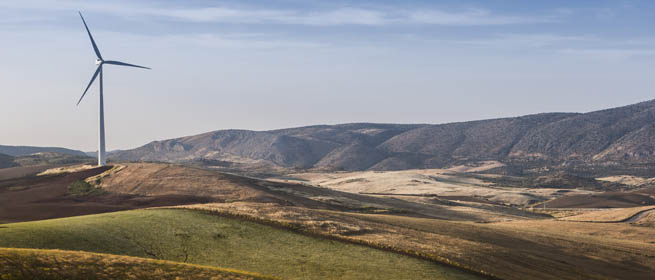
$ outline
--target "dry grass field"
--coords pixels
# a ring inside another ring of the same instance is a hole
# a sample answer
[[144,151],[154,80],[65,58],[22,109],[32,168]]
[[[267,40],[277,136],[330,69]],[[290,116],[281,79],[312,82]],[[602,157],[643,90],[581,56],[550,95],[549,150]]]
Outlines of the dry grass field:
[[[509,187],[496,184],[489,180],[485,180],[485,176],[468,176],[469,169],[465,167],[457,167],[449,169],[420,169],[382,172],[376,171],[341,172],[319,173],[298,173],[276,178],[279,181],[300,182],[346,192],[369,194],[404,195],[433,195],[441,197],[469,197],[483,199],[491,203],[522,205],[526,206],[534,203],[559,197],[563,194],[561,189],[550,187],[539,188]],[[587,194],[596,192],[586,190],[566,189],[566,194]],[[492,162],[487,164],[493,167],[498,165]],[[481,166],[472,170],[484,170]]]
[[74,251],[33,249],[0,248],[0,279],[6,280],[33,279],[69,279],[74,280],[81,279],[215,279],[238,280],[272,279],[276,278],[248,272],[221,268],[142,258],[105,254]]
[[[486,181],[484,176],[470,176],[451,170],[416,170],[385,172],[310,173],[265,180],[222,173],[212,170],[169,164],[141,163],[127,163],[100,170],[90,169],[50,171],[47,175],[0,180],[0,194],[17,195],[30,190],[44,193],[63,192],[55,199],[49,197],[51,203],[66,205],[71,198],[66,192],[67,186],[76,180],[83,179],[103,193],[90,196],[74,196],[76,203],[97,203],[100,197],[125,197],[147,202],[169,197],[189,197],[195,199],[169,200],[170,204],[141,203],[128,206],[138,208],[159,206],[200,210],[229,220],[254,223],[318,240],[299,247],[290,245],[260,253],[262,258],[245,262],[225,262],[226,257],[213,251],[211,259],[199,253],[214,245],[203,243],[202,239],[193,242],[199,251],[190,259],[197,263],[231,267],[289,278],[302,277],[311,271],[314,279],[346,277],[338,271],[357,270],[338,266],[346,261],[335,257],[327,270],[318,263],[306,262],[326,250],[309,251],[308,245],[328,241],[379,249],[442,267],[437,264],[450,266],[465,272],[463,277],[484,277],[506,279],[650,279],[655,271],[655,211],[653,206],[610,210],[576,208],[568,209],[530,209],[506,205],[516,196],[519,202],[527,195],[541,199],[550,199],[549,204],[560,198],[597,195],[599,191],[544,188],[535,189],[499,186]],[[155,248],[174,247],[165,259],[181,261],[175,234],[168,242],[154,233],[134,234],[150,241],[137,245],[116,239],[112,231],[127,232],[144,227],[128,222],[115,223],[116,219],[90,219],[85,227],[93,226],[74,235],[96,232],[93,238],[57,238],[47,243],[57,248],[153,257],[131,247],[154,244]],[[285,270],[289,260],[276,263],[265,259],[276,252],[286,252],[296,257],[293,261],[318,266],[303,271]],[[176,211],[158,218],[148,215],[153,221],[146,229],[167,232],[157,227],[179,220],[171,229],[194,219],[179,219]],[[20,246],[25,247],[43,246],[31,241],[49,239],[45,225],[54,226],[53,222],[42,221],[33,229],[28,229],[21,234],[46,234]],[[1,246],[19,246],[24,238],[15,239],[20,234],[0,225]],[[370,265],[383,265],[369,271],[382,271],[384,267],[396,268],[398,264],[384,263],[381,258],[351,257]],[[47,210],[50,204],[37,200],[30,204],[32,212],[37,213]],[[33,183],[25,189],[10,188],[22,180]],[[630,193],[652,196],[650,189],[642,188]],[[241,240],[230,246],[260,247]],[[90,243],[86,241],[112,237],[104,243]],[[193,229],[215,228],[198,222]],[[62,217],[80,215],[70,211],[60,213]],[[247,259],[253,254],[243,251],[239,255]],[[427,278],[420,274],[424,266],[412,278]],[[117,251],[100,244],[124,248]],[[258,230],[253,236],[270,235]],[[124,203],[132,200],[114,200]],[[353,263],[362,270],[362,264]]]
[[[655,228],[637,227],[627,224],[593,224],[568,222],[552,220],[519,220],[508,222],[478,223],[389,215],[353,213],[293,207],[284,207],[268,204],[242,203],[224,204],[182,205],[186,208],[202,209],[239,216],[243,215],[262,222],[275,221],[303,231],[337,237],[410,254],[504,279],[649,279],[655,269]],[[610,230],[613,234],[602,234]]]
[[428,217],[451,220],[472,221],[492,221],[533,218],[543,218],[544,216],[513,208],[487,203],[469,203],[465,202],[454,204],[448,201],[431,197],[413,196],[409,197],[381,195],[364,195],[308,185],[303,183],[262,180],[184,166],[163,164],[141,163],[137,164],[127,164],[123,169],[113,169],[99,175],[102,179],[99,187],[111,193],[152,196],[193,194],[194,196],[210,198],[216,202],[246,202],[269,203],[288,206],[365,213],[393,213],[411,216]]
[[640,218],[635,216],[655,209],[655,206],[643,206],[645,207],[622,208],[597,210],[585,211],[583,213],[562,218],[561,220],[568,221],[591,222],[603,222],[608,223],[627,222],[636,221]]

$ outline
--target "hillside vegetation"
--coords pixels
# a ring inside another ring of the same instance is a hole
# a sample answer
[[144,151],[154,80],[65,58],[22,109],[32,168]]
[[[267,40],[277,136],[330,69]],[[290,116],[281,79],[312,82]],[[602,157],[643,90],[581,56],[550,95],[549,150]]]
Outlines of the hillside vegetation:
[[291,279],[478,279],[470,274],[428,261],[357,245],[310,237],[260,224],[212,215],[197,211],[178,209],[160,209],[156,210],[138,210],[68,218],[2,225],[0,229],[0,247],[40,248],[74,250],[116,254],[224,267],[256,272]]
[[627,106],[587,113],[548,113],[509,118],[431,125],[373,124],[367,123],[313,126],[266,131],[224,130],[150,143],[139,148],[115,153],[111,157],[116,160],[133,161],[154,161],[218,163],[222,166],[256,165],[270,167],[333,170],[395,170],[421,168],[440,168],[448,165],[488,160],[500,161],[520,170],[546,166],[564,166],[568,168],[583,166],[597,168],[612,164],[644,165],[648,167],[655,163],[655,145],[650,140],[655,133],[655,100]]
[[0,248],[0,279],[6,280],[21,279],[66,279],[70,280],[101,279],[226,279],[235,280],[258,279],[274,279],[259,274],[220,268],[133,257],[73,251],[30,249]]
[[272,221],[285,225],[293,229],[322,234],[373,246],[411,254],[500,278],[520,280],[529,279],[575,280],[580,279],[649,279],[655,269],[655,260],[651,256],[655,255],[655,229],[645,226],[653,221],[652,217],[643,217],[643,226],[636,226],[629,223],[586,223],[540,219],[479,223],[449,221],[392,215],[350,213],[253,203],[217,203],[210,204],[179,206],[185,208],[204,209],[228,216],[244,217],[265,222]]

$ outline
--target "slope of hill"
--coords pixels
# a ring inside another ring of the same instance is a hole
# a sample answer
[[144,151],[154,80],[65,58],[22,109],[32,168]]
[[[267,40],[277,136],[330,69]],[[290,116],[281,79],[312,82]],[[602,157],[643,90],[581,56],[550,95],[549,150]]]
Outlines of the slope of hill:
[[14,157],[4,154],[0,153],[0,169],[5,168],[12,167],[16,166],[16,163],[14,161]]
[[258,279],[275,279],[263,275],[241,271],[160,260],[74,251],[6,248],[0,248],[0,274],[3,279],[67,279],[71,280],[94,279],[231,279],[235,280]]
[[45,147],[23,146],[14,146],[0,145],[0,153],[1,153],[13,156],[21,156],[39,153],[49,152],[65,154],[77,156],[87,156],[84,152],[76,150],[69,149],[57,147]]
[[0,153],[0,169],[15,167],[27,167],[46,166],[78,164],[91,162],[92,158],[86,156],[66,154],[55,152],[40,152],[26,155],[12,156]]
[[103,193],[87,196],[76,196],[69,193],[68,187],[73,183],[101,173],[109,167],[100,167],[72,172],[43,175],[35,175],[44,171],[46,167],[17,167],[0,170],[0,223],[27,221],[64,217],[148,207],[170,205],[175,205],[216,201],[212,199],[183,194],[170,195],[162,194],[147,196],[132,194],[121,194]]
[[[426,278],[424,273],[440,276],[441,272],[429,272],[423,267],[375,254],[352,255],[360,249],[343,248],[338,240],[383,249],[506,279],[647,279],[655,266],[655,245],[651,216],[640,219],[643,224],[592,224],[552,220],[541,214],[527,212],[478,199],[467,201],[454,196],[452,201],[433,196],[376,197],[309,186],[304,183],[290,183],[284,178],[272,181],[243,177],[202,169],[162,163],[132,163],[68,173],[42,172],[48,175],[16,177],[12,168],[0,185],[0,213],[7,216],[6,221],[26,221],[24,215],[68,215],[155,206],[151,201],[168,196],[193,195],[199,204],[174,206],[212,212],[179,212],[165,209],[129,211],[62,219],[0,225],[0,246],[19,247],[56,248],[112,253],[189,262],[230,267],[285,277],[312,278],[323,279],[327,274],[341,279],[351,277],[340,273],[340,269],[360,273],[351,278],[380,278],[377,273],[383,272],[391,278]],[[469,184],[473,189],[484,183],[478,177],[426,174],[409,178],[416,188],[422,188],[428,179],[445,184]],[[66,195],[66,182],[83,178],[108,192],[86,196]],[[304,238],[321,237],[321,244],[296,239],[300,234]],[[344,178],[344,183],[363,180],[360,175]],[[188,204],[194,200],[171,201],[169,205]],[[642,189],[638,193],[652,193],[652,189]],[[51,211],[63,206],[67,211]],[[271,226],[282,233],[271,232]],[[361,172],[375,175],[380,172]]]
[[74,155],[55,152],[41,152],[37,153],[27,155],[16,156],[14,160],[15,163],[21,166],[27,166],[50,165],[63,165],[85,163],[89,163],[93,161],[93,159],[89,157],[81,155]]
[[[0,223],[38,220],[140,208],[215,202],[252,202],[301,207],[363,213],[393,213],[450,220],[481,221],[485,222],[506,219],[544,218],[540,215],[524,211],[510,209],[506,207],[484,207],[480,209],[462,206],[452,210],[438,203],[419,203],[397,199],[370,196],[295,183],[268,181],[176,165],[148,163],[136,163],[110,167],[96,167],[63,173],[53,173],[37,176],[35,172],[47,173],[41,169],[15,170],[16,168],[3,169],[10,172],[0,172]],[[72,195],[68,187],[72,184],[84,179],[92,186],[101,188],[102,192],[83,196]]]
[[[256,179],[178,165],[147,163],[126,164],[122,169],[103,173],[98,176],[102,182],[98,186],[111,193],[152,197],[166,195],[189,195],[206,198],[219,202],[253,202],[318,209],[365,213],[385,213],[436,218],[448,220],[473,221],[491,221],[509,219],[544,218],[533,213],[505,207],[485,207],[479,208],[462,206],[455,209],[451,209],[439,203],[419,203],[400,199],[371,196],[297,183]],[[90,177],[90,181],[97,180]]]
[[213,160],[231,163],[263,164],[293,169],[352,170],[394,170],[420,168],[440,168],[449,165],[488,160],[497,160],[519,168],[530,168],[548,166],[602,166],[622,164],[655,165],[655,146],[651,140],[655,132],[655,100],[632,105],[587,113],[548,113],[509,118],[431,125],[372,124],[368,123],[314,126],[267,131],[223,130],[192,136],[153,142],[136,149],[117,152],[110,157],[115,160],[130,161],[158,161],[181,162],[197,160]]
[[224,267],[266,274],[289,279],[434,279],[436,275],[442,279],[482,279],[475,275],[428,261],[358,245],[307,236],[257,223],[212,215],[199,211],[179,209],[156,209],[152,210],[138,210],[14,224],[5,224],[0,231],[0,246],[7,247],[77,250],[142,257]]

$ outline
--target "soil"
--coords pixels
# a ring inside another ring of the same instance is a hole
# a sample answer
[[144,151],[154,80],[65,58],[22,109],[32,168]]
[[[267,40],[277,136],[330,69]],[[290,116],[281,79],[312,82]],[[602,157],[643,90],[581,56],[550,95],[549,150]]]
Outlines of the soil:
[[108,193],[89,196],[70,196],[66,190],[71,183],[101,173],[111,167],[107,166],[77,172],[52,175],[39,176],[35,174],[46,169],[42,167],[36,168],[9,168],[12,170],[0,170],[0,223],[5,223],[38,220],[91,214],[123,210],[161,206],[181,205],[198,203],[215,202],[212,198],[184,195],[162,195],[148,196],[128,194],[116,194]]

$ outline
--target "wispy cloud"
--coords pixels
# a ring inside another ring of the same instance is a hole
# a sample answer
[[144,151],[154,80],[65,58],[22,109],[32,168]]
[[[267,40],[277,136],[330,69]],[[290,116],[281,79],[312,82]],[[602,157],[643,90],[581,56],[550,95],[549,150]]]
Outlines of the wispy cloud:
[[255,24],[268,24],[272,23],[277,24],[314,25],[345,25],[349,24],[358,25],[378,25],[385,24],[388,20],[386,15],[379,11],[350,8],[345,8],[326,11],[308,11],[286,10],[252,9],[240,9],[224,7],[210,7],[208,8],[182,9],[153,9],[139,11],[143,13],[154,16],[166,17],[183,21],[204,22],[240,23]]
[[199,46],[207,48],[245,49],[243,48],[252,49],[264,50],[273,49],[306,49],[310,48],[314,49],[326,46],[319,43],[285,39],[277,39],[266,36],[255,34],[223,34],[201,33],[199,34],[183,34],[156,36],[147,38],[150,42],[155,41],[162,44],[182,44]]
[[468,9],[468,10],[457,12],[451,12],[440,10],[421,10],[407,11],[402,15],[411,23],[445,25],[460,25],[464,26],[485,25],[501,25],[550,22],[557,21],[557,16],[521,16],[496,14],[484,9]]
[[650,56],[651,57],[655,56],[655,48],[650,49],[568,49],[560,50],[559,53],[576,57],[595,60],[614,61],[620,61],[637,58],[638,57]]
[[211,22],[265,24],[313,25],[318,26],[351,25],[367,25],[371,26],[392,25],[408,25],[413,24],[459,26],[474,26],[537,23],[555,21],[555,17],[523,16],[513,16],[496,14],[490,11],[481,9],[469,9],[461,11],[449,11],[433,9],[423,10],[393,10],[380,8],[376,9],[370,8],[366,9],[349,7],[326,10],[277,10],[223,7],[209,7],[207,8],[181,9],[157,9],[143,10],[139,11],[150,15],[174,18],[180,20],[202,22]]
[[516,49],[527,48],[540,48],[583,43],[590,43],[598,40],[595,36],[578,35],[580,36],[570,35],[544,34],[499,34],[488,38],[465,40],[438,40],[447,43],[463,45],[467,45],[475,47],[494,48]]
[[59,1],[45,0],[27,0],[13,3],[0,3],[0,7],[30,9],[85,10],[127,16],[152,16],[182,21],[257,24],[277,24],[323,26],[350,25],[380,26],[385,25],[418,25],[475,26],[521,24],[550,22],[558,20],[556,15],[509,15],[478,8],[456,9],[450,10],[431,8],[402,9],[383,7],[370,7],[364,8],[353,6],[326,8],[313,7],[302,9],[274,9],[257,6],[244,6],[235,4],[209,7],[168,6],[155,2],[82,2],[66,0]]
[[651,38],[629,38],[620,40],[589,35],[569,35],[547,34],[499,34],[493,35],[487,38],[477,39],[447,40],[433,40],[436,42],[463,47],[506,50],[531,50],[535,51],[548,52],[553,54],[564,55],[571,58],[579,58],[595,60],[618,61],[632,59],[636,57],[655,56],[655,39]]

